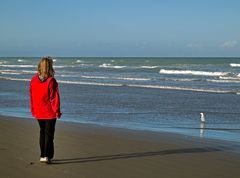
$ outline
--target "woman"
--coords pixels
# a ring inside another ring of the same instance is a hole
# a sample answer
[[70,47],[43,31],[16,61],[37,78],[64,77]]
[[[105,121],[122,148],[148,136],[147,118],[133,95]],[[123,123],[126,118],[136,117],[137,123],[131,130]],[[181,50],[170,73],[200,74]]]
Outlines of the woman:
[[60,106],[60,99],[59,95],[58,84],[54,76],[53,62],[52,58],[48,57],[43,57],[40,61],[38,65],[38,72],[33,77],[30,83],[30,107],[32,116],[36,118],[39,124],[40,128],[40,140],[39,138],[41,154],[40,157],[40,162],[51,163],[51,161],[54,156],[54,142],[53,144],[55,128],[56,120],[61,117]]

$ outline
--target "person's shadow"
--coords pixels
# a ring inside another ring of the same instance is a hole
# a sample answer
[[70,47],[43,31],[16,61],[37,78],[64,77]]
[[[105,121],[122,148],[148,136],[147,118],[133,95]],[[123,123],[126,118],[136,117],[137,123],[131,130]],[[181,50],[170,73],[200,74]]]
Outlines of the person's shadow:
[[218,146],[220,147],[207,147],[199,148],[201,147],[191,148],[174,149],[166,150],[155,151],[145,152],[130,153],[120,154],[114,154],[97,156],[85,157],[76,158],[62,159],[54,159],[52,162],[52,164],[61,164],[80,163],[93,162],[102,161],[113,160],[122,159],[139,158],[143,157],[160,156],[178,154],[182,154],[197,153],[216,152],[227,150],[230,150],[230,148],[224,147]]

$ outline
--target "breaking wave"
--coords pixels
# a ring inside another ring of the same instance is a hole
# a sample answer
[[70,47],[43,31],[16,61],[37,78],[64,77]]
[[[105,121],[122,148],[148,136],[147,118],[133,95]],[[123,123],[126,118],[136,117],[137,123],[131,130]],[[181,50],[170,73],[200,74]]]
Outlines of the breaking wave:
[[25,60],[19,59],[16,61],[21,62],[25,62]]
[[[182,87],[170,86],[152,85],[147,85],[133,84],[129,84],[111,83],[107,83],[93,82],[75,81],[62,80],[58,80],[58,83],[71,84],[89,85],[102,86],[107,86],[124,87],[122,86],[129,87],[148,88],[158,89],[173,90],[189,91],[198,92],[217,93],[221,93],[236,94],[240,92],[236,92],[227,90],[207,89],[198,88]],[[20,78],[4,77],[0,76],[0,79],[8,80],[21,81],[30,81],[30,79],[24,78]]]
[[[10,65],[4,64],[0,64],[0,67],[15,68],[35,68],[38,66],[34,65],[22,65],[8,64]],[[70,66],[52,66],[55,68],[61,68],[68,67]]]
[[124,68],[127,66],[115,66],[108,63],[104,63],[100,65],[99,66],[99,67],[108,68],[114,68],[117,69]]
[[164,74],[169,74],[184,75],[191,75],[206,76],[221,76],[226,75],[229,73],[223,72],[213,72],[203,71],[187,70],[171,70],[161,69],[159,72],[159,73]]
[[240,64],[238,63],[230,63],[230,66],[233,67],[240,67]]
[[161,66],[140,66],[140,68],[151,69],[157,68]]
[[17,65],[11,64],[13,65],[8,64],[10,65],[4,64],[0,64],[0,67],[4,67],[13,68],[36,68],[36,66],[34,65]]
[[147,81],[152,79],[150,78],[143,78],[129,77],[112,77],[98,76],[81,76],[82,78],[97,79],[113,79],[124,80],[128,80],[143,81]]

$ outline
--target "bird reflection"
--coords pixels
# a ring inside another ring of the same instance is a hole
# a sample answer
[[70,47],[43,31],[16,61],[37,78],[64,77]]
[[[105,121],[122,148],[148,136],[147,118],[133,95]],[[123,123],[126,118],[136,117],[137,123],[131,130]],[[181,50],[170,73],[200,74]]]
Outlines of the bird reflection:
[[205,124],[206,123],[202,122],[200,124],[200,137],[203,137],[204,132],[205,128]]

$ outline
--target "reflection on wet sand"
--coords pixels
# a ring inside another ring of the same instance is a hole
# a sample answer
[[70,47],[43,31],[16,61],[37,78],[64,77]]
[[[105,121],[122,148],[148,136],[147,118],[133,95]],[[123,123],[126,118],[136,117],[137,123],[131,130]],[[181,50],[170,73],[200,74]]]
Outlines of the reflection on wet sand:
[[200,137],[203,137],[204,132],[205,128],[205,124],[206,123],[202,122],[200,124]]

